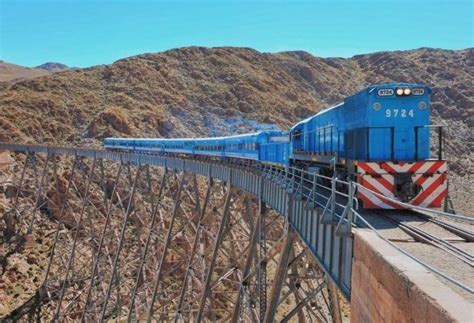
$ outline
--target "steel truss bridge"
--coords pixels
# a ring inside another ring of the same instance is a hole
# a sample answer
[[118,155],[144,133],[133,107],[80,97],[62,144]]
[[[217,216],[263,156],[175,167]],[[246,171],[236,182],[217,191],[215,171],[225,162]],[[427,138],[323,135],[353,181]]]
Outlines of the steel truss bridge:
[[277,320],[341,321],[340,295],[350,300],[351,289],[352,239],[351,228],[357,217],[357,201],[354,197],[355,184],[290,168],[286,170],[247,162],[236,162],[231,160],[193,159],[182,156],[137,154],[102,150],[10,144],[0,144],[0,150],[11,151],[15,159],[2,182],[5,195],[13,202],[4,215],[5,224],[3,242],[8,242],[2,261],[2,274],[8,274],[11,265],[22,261],[9,258],[20,252],[26,257],[30,272],[27,281],[29,289],[15,298],[18,306],[4,317],[5,321],[40,318],[56,321],[96,321],[109,320],[146,321],[259,321],[270,322]]

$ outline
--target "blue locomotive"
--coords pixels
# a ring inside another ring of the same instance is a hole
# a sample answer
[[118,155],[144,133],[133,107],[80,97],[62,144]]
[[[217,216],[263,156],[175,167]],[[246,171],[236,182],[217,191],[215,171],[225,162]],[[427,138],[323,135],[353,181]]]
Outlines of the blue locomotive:
[[399,208],[385,197],[425,207],[440,207],[442,202],[447,195],[447,170],[446,163],[441,157],[441,131],[439,131],[439,155],[437,160],[430,159],[430,88],[423,85],[403,83],[388,83],[369,87],[347,98],[341,103],[326,109],[296,124],[287,131],[263,131],[256,133],[224,137],[205,138],[159,139],[107,138],[103,142],[106,149],[114,149],[160,153],[202,155],[223,158],[241,158],[283,167],[292,165],[330,175],[336,170],[338,178],[352,178],[369,190],[359,190],[358,195],[366,208]]

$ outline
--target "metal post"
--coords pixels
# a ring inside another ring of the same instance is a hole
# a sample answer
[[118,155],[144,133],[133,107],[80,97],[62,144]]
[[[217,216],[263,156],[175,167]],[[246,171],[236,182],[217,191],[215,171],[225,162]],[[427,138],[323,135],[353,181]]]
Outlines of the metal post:
[[37,210],[39,207],[38,206],[43,189],[44,183],[46,176],[48,165],[51,157],[52,156],[48,153],[42,173],[38,189],[36,196],[35,203],[33,207],[33,211],[31,223],[29,225],[27,232],[28,234],[32,234],[33,226],[36,220],[36,214]]
[[394,127],[392,127],[390,128],[391,132],[391,161],[393,162],[395,159],[395,131]]
[[260,198],[259,203],[259,222],[260,220],[259,229],[259,242],[260,246],[259,251],[259,266],[258,271],[259,281],[258,279],[259,287],[259,293],[260,321],[263,322],[266,310],[267,300],[267,288],[266,284],[267,276],[267,262],[266,235],[265,212],[266,207],[263,201]]
[[334,323],[342,323],[341,311],[340,306],[339,299],[336,286],[334,282],[330,276],[326,274],[326,284],[328,289],[331,302],[331,312],[333,320]]
[[[289,262],[288,266],[290,269],[290,274],[289,281],[287,284],[291,293],[294,295],[294,299],[297,304],[301,304],[301,300],[302,301],[300,292],[299,287],[301,284],[298,278],[298,274],[297,261],[302,258],[307,249],[303,249],[296,257],[295,255],[295,251],[293,247],[290,256],[293,259]],[[298,322],[304,322],[303,306],[294,312],[297,313]],[[283,300],[279,302],[280,305]]]
[[205,216],[210,197],[212,192],[213,185],[214,183],[212,178],[209,178],[209,182],[200,216],[197,224],[197,228],[191,252],[188,261],[185,274],[183,278],[183,283],[180,294],[175,317],[175,322],[177,322],[181,315],[181,311],[183,304],[187,287],[187,283],[191,268],[192,262],[198,247],[202,222]]
[[220,246],[221,245],[225,230],[224,231],[230,211],[230,206],[232,194],[232,188],[230,182],[227,185],[227,193],[225,202],[224,209],[221,221],[215,242],[210,264],[209,264],[202,293],[201,298],[199,309],[196,319],[197,322],[201,322],[203,314],[207,297],[209,292],[209,286],[211,282],[212,275]]
[[4,218],[6,225],[6,231],[4,235],[5,242],[8,242],[13,237],[15,233],[17,220],[16,219],[19,214],[18,208],[18,204],[19,196],[22,190],[23,186],[24,179],[28,164],[30,153],[26,154],[25,161],[15,195],[15,198],[12,209],[15,212],[6,212]]
[[347,204],[338,222],[335,232],[336,236],[350,236],[351,232],[353,217],[353,211],[354,189],[354,184],[350,180],[348,188],[348,199]]
[[[126,212],[124,216],[124,219],[122,223],[122,227],[120,235],[118,242],[117,249],[114,259],[113,265],[112,272],[103,305],[102,310],[101,317],[101,321],[105,319],[105,315],[107,310],[107,304],[110,297],[111,292],[116,272],[118,268],[118,264],[122,247],[129,216],[131,212],[131,207],[133,203],[133,200],[137,184],[141,169],[141,165],[138,163],[136,174],[132,186],[132,190],[129,198]],[[130,170],[128,173],[131,174]]]
[[[152,233],[156,222],[156,218],[159,211],[159,204],[161,200],[164,184],[165,186],[165,179],[167,175],[167,170],[165,169],[160,183],[160,187],[156,202],[154,205],[152,203],[152,217],[148,236],[144,248],[139,269],[136,278],[134,288],[132,292],[130,304],[128,314],[127,321],[131,322],[132,318],[133,308],[140,280],[146,260],[146,258],[151,240]],[[151,184],[149,184],[149,190],[151,190]],[[150,196],[151,198],[151,191]],[[146,171],[149,172],[149,170]]]
[[15,199],[13,205],[13,206],[16,210],[18,202],[20,193],[22,189],[22,187],[24,180],[25,175],[28,163],[31,154],[27,152],[26,156],[25,161],[20,180],[17,191],[16,190]]
[[[331,181],[331,193],[326,205],[324,209],[323,210],[322,215],[320,221],[321,224],[332,224],[335,218],[335,213],[336,183],[336,177],[333,176],[332,180]],[[327,212],[329,207],[330,211],[329,215]]]
[[[232,322],[234,323],[238,322],[240,311],[240,300],[243,293],[242,289],[247,287],[248,285],[249,276],[253,259],[256,252],[257,247],[257,243],[259,239],[260,230],[260,226],[262,222],[261,217],[263,217],[263,213],[259,211],[258,217],[255,222],[255,226],[251,235],[251,239],[247,256],[242,275],[242,282],[240,286],[239,292],[237,293],[237,297],[232,318]],[[251,219],[249,219],[249,223],[252,224]]]
[[[280,322],[284,323],[289,322],[292,317],[302,310],[303,307],[306,306],[309,301],[315,297],[318,293],[322,291],[322,289],[327,285],[323,282],[315,289],[302,300],[298,303],[296,307],[285,316]],[[301,322],[300,320],[297,321]]]
[[62,203],[59,215],[58,223],[56,229],[55,236],[53,241],[52,248],[50,253],[50,257],[44,280],[43,281],[43,286],[46,286],[49,275],[51,268],[52,263],[55,252],[56,245],[59,238],[59,234],[66,203],[67,203],[69,190],[72,184],[75,171],[77,164],[77,156],[76,156],[73,163],[71,171],[71,174],[66,187],[64,198],[62,201]]
[[55,314],[52,321],[58,321],[59,319],[62,301],[64,297],[65,289],[67,284],[69,272],[71,269],[75,253],[77,243],[84,213],[88,199],[90,188],[90,186],[95,168],[97,159],[94,158],[93,164],[89,173],[87,179],[86,189],[84,194],[80,213],[79,218],[76,224],[76,229],[72,248],[71,252],[66,268],[65,277],[63,281],[61,289],[58,303]]
[[415,135],[415,150],[414,157],[415,161],[418,161],[418,144],[419,146],[418,139],[419,127],[417,126],[414,127]]
[[287,234],[284,244],[284,247],[281,254],[276,272],[274,278],[270,294],[270,298],[269,302],[265,316],[264,322],[269,323],[273,322],[275,316],[282,287],[287,274],[289,258],[295,237],[295,233],[291,228]]
[[92,268],[91,277],[89,285],[87,292],[84,306],[83,311],[81,315],[81,322],[85,321],[86,317],[86,313],[89,302],[92,292],[92,288],[94,284],[95,278],[95,274],[97,270],[100,256],[104,242],[108,225],[110,221],[110,217],[112,209],[113,199],[116,190],[117,184],[121,174],[123,165],[121,162],[115,178],[110,200],[108,204],[106,218],[99,244],[94,261]]
[[438,156],[438,160],[442,160],[443,150],[442,144],[443,142],[442,129],[441,125],[439,128],[438,126],[438,143],[439,147]]
[[157,295],[158,287],[160,283],[162,274],[163,266],[167,255],[169,244],[170,246],[172,235],[172,231],[175,221],[177,213],[179,208],[181,192],[185,182],[185,176],[183,173],[178,189],[175,199],[172,215],[171,221],[169,225],[168,231],[160,261],[155,275],[152,296],[151,301],[149,307],[147,311],[147,318],[146,320],[148,323],[152,321],[154,303],[156,299]]
[[299,173],[299,179],[298,184],[295,191],[295,200],[300,201],[303,199],[304,189],[304,180],[303,173],[301,170]]

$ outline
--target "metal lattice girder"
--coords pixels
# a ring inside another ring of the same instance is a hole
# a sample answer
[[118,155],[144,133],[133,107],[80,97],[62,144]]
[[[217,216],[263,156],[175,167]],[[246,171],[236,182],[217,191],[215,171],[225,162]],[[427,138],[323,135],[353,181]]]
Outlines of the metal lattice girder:
[[[16,236],[25,236],[26,246],[31,249],[30,237],[26,236],[30,227],[31,234],[41,240],[42,253],[38,261],[44,263],[38,284],[30,287],[33,292],[11,317],[18,319],[34,311],[44,320],[81,320],[85,321],[114,320],[143,321],[148,317],[154,321],[194,321],[199,320],[234,321],[256,321],[271,309],[273,318],[279,320],[294,317],[326,321],[334,317],[331,297],[325,286],[325,275],[317,266],[311,249],[304,248],[292,226],[302,224],[301,212],[304,201],[297,201],[272,179],[283,180],[296,191],[301,191],[291,176],[284,178],[281,170],[269,169],[270,179],[262,178],[247,167],[230,167],[226,164],[168,158],[164,163],[155,163],[152,156],[133,157],[133,154],[102,153],[94,151],[63,155],[68,150],[44,150],[16,158],[21,166],[16,173],[16,189],[11,196],[12,214],[24,216],[26,221],[17,225],[12,239],[16,243]],[[287,266],[279,259],[288,247]],[[292,234],[293,243],[283,246]],[[267,294],[266,285],[272,285],[271,293]]]

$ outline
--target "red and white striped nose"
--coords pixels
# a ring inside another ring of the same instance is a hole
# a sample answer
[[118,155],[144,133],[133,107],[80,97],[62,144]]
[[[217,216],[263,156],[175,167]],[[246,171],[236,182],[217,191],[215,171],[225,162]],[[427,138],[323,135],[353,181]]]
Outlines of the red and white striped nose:
[[[400,205],[389,200],[384,197],[418,206],[429,208],[441,207],[444,199],[448,195],[447,180],[447,168],[446,161],[419,161],[421,162],[409,163],[375,162],[360,162],[357,164],[358,174],[358,183],[365,188],[358,191],[358,196],[362,201],[365,208],[379,208],[388,209],[401,208]],[[411,177],[410,184],[412,188],[407,188],[406,180],[407,175]],[[403,177],[406,177],[401,181],[398,180]]]

